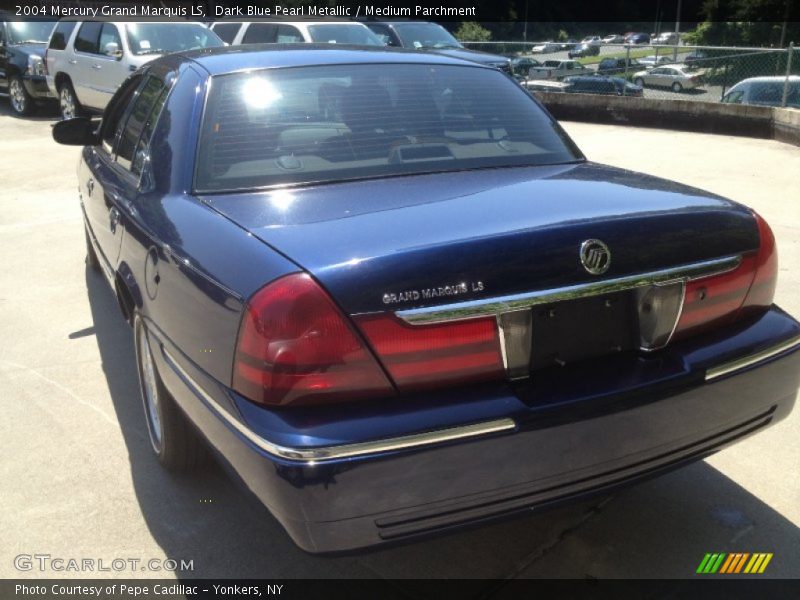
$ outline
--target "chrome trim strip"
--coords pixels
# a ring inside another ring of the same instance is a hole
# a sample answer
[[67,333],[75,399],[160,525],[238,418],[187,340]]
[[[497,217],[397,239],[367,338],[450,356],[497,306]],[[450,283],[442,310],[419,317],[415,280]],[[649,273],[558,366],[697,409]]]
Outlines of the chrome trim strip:
[[530,307],[538,304],[555,302],[582,297],[615,292],[643,286],[683,279],[687,281],[730,271],[738,267],[742,259],[740,254],[647,273],[600,281],[596,281],[525,293],[429,307],[401,310],[394,312],[397,317],[410,324],[423,324],[494,315]]
[[796,350],[800,350],[800,335],[786,341],[761,351],[708,369],[705,376],[705,381],[710,381],[731,373],[751,366],[788,351]]
[[358,443],[309,448],[298,448],[282,446],[271,442],[258,435],[220,406],[177,362],[162,344],[162,354],[172,368],[222,419],[260,449],[276,457],[288,460],[303,462],[309,465],[338,459],[349,458],[370,454],[377,454],[436,444],[466,438],[515,429],[516,425],[512,419],[504,418],[468,425],[454,427],[428,432],[378,440]]

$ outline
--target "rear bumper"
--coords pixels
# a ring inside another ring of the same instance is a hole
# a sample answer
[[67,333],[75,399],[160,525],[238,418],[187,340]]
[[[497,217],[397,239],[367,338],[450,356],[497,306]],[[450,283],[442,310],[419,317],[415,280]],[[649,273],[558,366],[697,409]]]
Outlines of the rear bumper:
[[163,350],[156,358],[164,382],[191,420],[282,524],[300,547],[313,552],[341,551],[412,538],[606,491],[702,458],[785,417],[792,410],[800,380],[800,324],[775,307],[765,315],[732,331],[681,344],[658,357],[640,361],[624,373],[614,372],[613,363],[584,368],[583,378],[544,375],[526,388],[492,387],[386,403],[301,411],[271,411],[252,405],[201,373],[157,332],[153,333]]

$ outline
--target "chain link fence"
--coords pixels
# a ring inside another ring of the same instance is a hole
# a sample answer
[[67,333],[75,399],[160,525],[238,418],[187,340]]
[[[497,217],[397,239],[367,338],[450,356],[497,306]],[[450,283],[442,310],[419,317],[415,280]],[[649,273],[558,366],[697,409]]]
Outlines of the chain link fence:
[[[586,45],[554,42],[463,42],[467,48],[511,57],[513,74],[529,88],[569,92],[608,93],[613,89],[622,95],[642,96],[646,98],[692,100],[710,102],[746,103],[800,108],[800,48],[761,48],[675,45],[605,44]],[[598,81],[584,80],[588,77],[612,77],[627,81],[629,85],[604,86]],[[729,93],[736,84],[754,78],[768,78],[750,82]],[[570,79],[582,75],[581,80]]]

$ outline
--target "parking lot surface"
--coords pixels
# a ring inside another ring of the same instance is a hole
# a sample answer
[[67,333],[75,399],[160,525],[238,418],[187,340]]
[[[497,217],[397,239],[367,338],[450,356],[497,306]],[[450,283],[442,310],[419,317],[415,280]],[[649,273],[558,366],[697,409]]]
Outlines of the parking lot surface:
[[[5,264],[0,274],[0,399],[0,467],[4,504],[0,524],[5,539],[0,555],[0,577],[291,577],[474,578],[555,577],[692,577],[705,552],[771,552],[775,555],[763,577],[798,577],[800,566],[800,409],[780,424],[702,462],[608,497],[534,514],[529,517],[394,548],[335,558],[314,557],[298,550],[267,511],[214,465],[195,477],[170,477],[152,457],[138,395],[132,337],[102,276],[85,268],[83,231],[76,190],[77,149],[59,146],[50,140],[51,119],[13,119],[4,101],[0,106],[0,253]],[[590,159],[671,178],[725,195],[754,207],[773,225],[781,260],[777,302],[796,316],[800,314],[800,149],[773,141],[567,122],[565,127]],[[193,569],[181,572],[138,570],[87,572],[18,571],[13,560],[20,554],[48,554],[55,557],[111,561],[115,558],[191,560]]]

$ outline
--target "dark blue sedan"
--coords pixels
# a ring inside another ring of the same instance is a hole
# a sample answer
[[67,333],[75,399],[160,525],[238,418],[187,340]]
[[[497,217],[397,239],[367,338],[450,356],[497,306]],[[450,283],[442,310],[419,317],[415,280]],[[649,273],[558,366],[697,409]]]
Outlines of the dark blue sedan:
[[800,386],[800,324],[772,303],[777,273],[775,242],[767,222],[744,206],[685,185],[588,162],[552,117],[519,85],[496,69],[449,57],[418,52],[296,45],[215,49],[165,56],[133,74],[112,99],[99,126],[83,118],[56,124],[55,140],[85,146],[77,173],[90,263],[104,273],[134,331],[143,404],[153,449],[162,465],[175,470],[196,467],[209,446],[267,506],[301,548],[325,553],[417,538],[608,490],[698,460],[787,416]]

